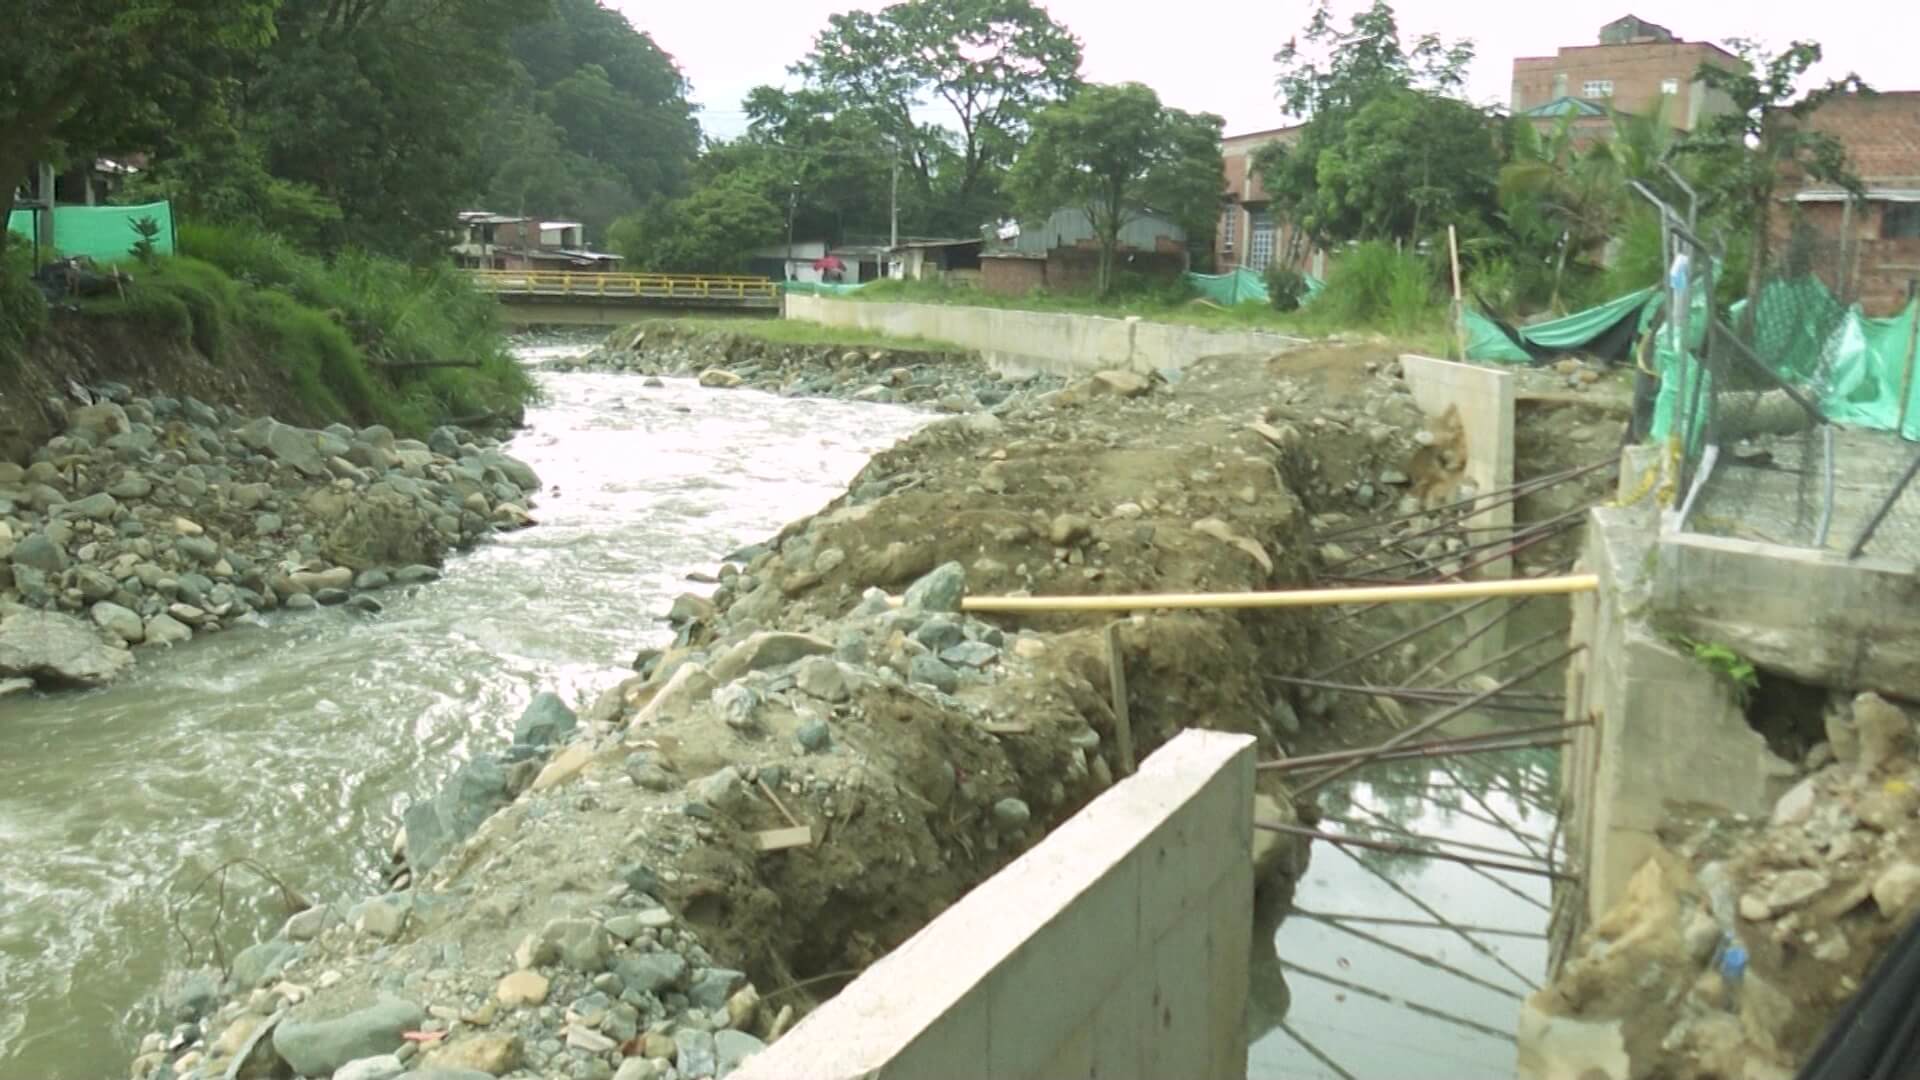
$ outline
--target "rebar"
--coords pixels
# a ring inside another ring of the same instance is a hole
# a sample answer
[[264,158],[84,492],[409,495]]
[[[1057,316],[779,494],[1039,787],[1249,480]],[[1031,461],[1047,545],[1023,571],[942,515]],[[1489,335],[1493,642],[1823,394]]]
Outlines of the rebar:
[[1388,854],[1396,854],[1431,858],[1458,863],[1462,865],[1547,877],[1557,880],[1576,880],[1575,876],[1541,866],[1535,866],[1480,858],[1453,853],[1329,833],[1304,827],[1271,822],[1255,821],[1254,826],[1260,829],[1324,841],[1343,846],[1355,846]]
[[[1584,646],[1579,644],[1536,664],[1523,673],[1457,704],[1414,726],[1394,735],[1374,748],[1379,752],[1389,752],[1450,720],[1481,705],[1531,678],[1555,664],[1562,662]],[[1364,758],[1349,763],[1315,779],[1295,791],[1296,798],[1306,795],[1313,790],[1349,773],[1366,762]]]
[[1513,1042],[1513,1032],[1504,1031],[1409,1000],[1396,997],[1376,989],[1352,982],[1287,961],[1281,960],[1281,966],[1286,970],[1293,971],[1347,990],[1436,1019],[1457,1025],[1505,1042]]
[[1457,924],[1445,921],[1435,922],[1380,916],[1337,914],[1306,910],[1295,907],[1289,914],[1328,923],[1349,922],[1376,925],[1387,925],[1421,929],[1442,929],[1492,935],[1533,939],[1544,938],[1544,934],[1504,928],[1466,924]]
[[1337,922],[1325,922],[1328,927],[1385,950],[1397,954],[1495,993],[1521,1001],[1524,997],[1509,987],[1500,985],[1448,964],[1443,961],[1389,941],[1385,939]]
[[[1610,466],[1617,466],[1619,459],[1614,457],[1527,480],[1440,506],[1402,514],[1392,518],[1362,523],[1315,536],[1312,541],[1317,544],[1371,529],[1381,528],[1427,515],[1465,509],[1458,516],[1462,520],[1532,493]],[[1484,504],[1480,501],[1496,495],[1505,496],[1513,494],[1513,498]]]

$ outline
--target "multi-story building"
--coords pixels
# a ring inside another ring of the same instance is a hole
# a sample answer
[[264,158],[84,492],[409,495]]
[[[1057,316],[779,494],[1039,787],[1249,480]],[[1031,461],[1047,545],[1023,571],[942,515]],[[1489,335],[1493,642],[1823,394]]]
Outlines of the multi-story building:
[[1603,137],[1610,128],[1610,110],[1643,114],[1663,103],[1667,122],[1680,131],[1693,131],[1706,118],[1732,108],[1730,99],[1695,78],[1702,64],[1737,70],[1744,62],[1713,43],[1680,41],[1669,29],[1628,14],[1600,28],[1597,44],[1561,47],[1554,56],[1519,57],[1514,60],[1510,106],[1513,115],[1534,118],[1542,128],[1559,123],[1562,117],[1571,114],[1577,141]]
[[1808,118],[1807,126],[1835,137],[1846,150],[1849,167],[1860,180],[1864,197],[1856,200],[1837,186],[1784,177],[1780,195],[1792,203],[1792,213],[1774,215],[1776,255],[1783,262],[1798,235],[1813,237],[1818,251],[1799,254],[1842,299],[1859,301],[1867,315],[1892,315],[1904,306],[1910,281],[1920,277],[1920,91],[1892,91],[1832,99]]
[[1314,254],[1304,234],[1276,215],[1253,160],[1261,149],[1276,143],[1290,145],[1298,139],[1304,124],[1226,137],[1222,145],[1224,184],[1220,221],[1214,235],[1214,266],[1219,273],[1242,267],[1260,272],[1276,262],[1305,270]]

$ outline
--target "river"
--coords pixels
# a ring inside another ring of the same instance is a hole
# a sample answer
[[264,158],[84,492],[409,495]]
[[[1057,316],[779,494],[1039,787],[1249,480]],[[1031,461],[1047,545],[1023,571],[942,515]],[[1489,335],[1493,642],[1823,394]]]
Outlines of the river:
[[[254,859],[310,898],[357,897],[376,891],[386,848],[409,801],[427,795],[473,752],[503,746],[525,701],[544,688],[580,704],[624,676],[635,648],[669,637],[658,618],[695,572],[836,497],[869,457],[930,419],[904,408],[702,390],[686,379],[651,388],[632,375],[541,374],[545,398],[508,450],[537,469],[545,486],[533,508],[540,527],[506,535],[450,562],[440,583],[379,594],[386,612],[371,619],[339,608],[287,615],[144,658],[132,678],[100,692],[0,699],[0,1079],[87,1080],[124,1076],[140,1024],[139,1003],[186,954],[168,919],[169,902],[209,869],[236,858]],[[282,918],[262,883],[234,873],[224,938],[240,945]],[[550,344],[521,350],[529,362],[576,347]]]

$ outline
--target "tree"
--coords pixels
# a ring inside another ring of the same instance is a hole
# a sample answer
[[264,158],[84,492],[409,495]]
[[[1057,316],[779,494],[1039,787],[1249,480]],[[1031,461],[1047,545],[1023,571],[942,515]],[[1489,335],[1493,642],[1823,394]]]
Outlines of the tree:
[[[1277,51],[1276,95],[1288,112],[1308,119],[1294,144],[1272,143],[1254,159],[1276,211],[1296,222],[1323,245],[1372,236],[1419,239],[1408,231],[1445,222],[1433,212],[1478,203],[1491,188],[1450,169],[1479,159],[1479,142],[1465,130],[1478,110],[1445,96],[1460,89],[1475,51],[1471,40],[1448,41],[1428,33],[1403,46],[1391,4],[1380,0],[1352,18],[1345,32],[1335,26],[1327,0],[1319,0],[1303,32]],[[1406,192],[1420,192],[1401,213],[1387,213],[1382,206],[1368,206],[1366,160],[1393,156]],[[1348,136],[1347,128],[1364,114],[1366,137],[1412,137],[1414,145],[1378,150]],[[1442,152],[1419,147],[1426,138],[1417,125],[1432,121],[1454,144]],[[1323,159],[1332,169],[1326,175],[1337,187],[1323,191]]]
[[[1703,64],[1694,78],[1731,99],[1732,110],[1714,116],[1681,142],[1678,149],[1699,162],[1703,196],[1709,211],[1724,214],[1733,225],[1747,229],[1750,240],[1747,298],[1756,301],[1767,270],[1774,191],[1784,176],[1797,175],[1838,185],[1858,196],[1862,185],[1849,166],[1844,146],[1832,135],[1811,129],[1804,122],[1825,103],[1848,94],[1874,92],[1853,72],[1800,94],[1797,87],[1805,73],[1822,58],[1822,47],[1814,41],[1795,41],[1779,55],[1770,55],[1755,42],[1736,38],[1728,43],[1745,63],[1737,71]],[[1748,303],[1744,319],[1750,332],[1755,303]]]
[[[900,154],[923,198],[950,206],[948,224],[972,228],[990,209],[991,186],[999,169],[1012,160],[1033,112],[1079,85],[1080,43],[1030,0],[906,0],[874,13],[856,11],[832,16],[809,54],[791,70],[851,109],[864,112],[886,145],[873,148]],[[920,121],[915,111],[925,105],[944,106],[953,129]]]
[[662,272],[710,273],[743,270],[753,251],[776,241],[784,234],[785,210],[766,197],[757,178],[737,173],[718,176],[683,198],[657,203],[647,210],[621,218],[610,230],[610,243],[635,267]]
[[56,157],[62,147],[77,155],[112,149],[142,149],[168,124],[190,122],[197,113],[221,99],[233,61],[261,49],[272,40],[275,0],[207,0],[189,5],[166,0],[16,0],[10,7],[7,32],[0,35],[0,210],[0,250],[4,250],[14,194],[35,161]]
[[1100,247],[1098,287],[1103,296],[1111,288],[1114,256],[1122,229],[1148,206],[1170,215],[1196,233],[1206,230],[1216,214],[1223,180],[1219,144],[1223,120],[1211,114],[1192,114],[1164,106],[1150,88],[1137,83],[1086,86],[1064,101],[1041,110],[1033,120],[1031,138],[1010,175],[1010,186],[1026,212],[1043,217],[1064,206],[1080,207],[1088,216]]
[[1342,240],[1384,240],[1410,245],[1449,223],[1471,233],[1483,230],[1495,207],[1495,179],[1499,165],[1489,118],[1479,110],[1455,99],[1401,88],[1374,96],[1341,127],[1338,138],[1325,146],[1315,162],[1315,201],[1301,222],[1314,233]]

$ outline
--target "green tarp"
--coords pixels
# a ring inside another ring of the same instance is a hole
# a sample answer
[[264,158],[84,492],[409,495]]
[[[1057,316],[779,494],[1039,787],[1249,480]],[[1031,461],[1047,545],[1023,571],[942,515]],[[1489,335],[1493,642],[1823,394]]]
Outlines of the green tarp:
[[[1185,281],[1201,298],[1220,305],[1230,307],[1242,303],[1254,303],[1270,305],[1271,299],[1262,275],[1248,268],[1239,268],[1224,274],[1208,275],[1189,273],[1183,276]],[[1325,283],[1311,274],[1303,274],[1305,282],[1305,299],[1311,299],[1325,287]]]
[[[54,248],[62,255],[84,255],[103,262],[131,258],[131,249],[140,238],[132,226],[135,221],[150,217],[161,227],[154,241],[155,250],[161,254],[174,254],[174,225],[169,202],[162,201],[138,206],[58,206],[54,211]],[[36,211],[15,209],[8,221],[8,230],[28,239],[34,236]]]
[[[1519,335],[1526,343],[1545,349],[1565,351],[1579,350],[1616,327],[1622,319],[1639,313],[1643,325],[1650,305],[1656,301],[1657,289],[1649,287],[1565,317],[1519,329]],[[1506,335],[1495,322],[1478,311],[1469,309],[1463,313],[1467,340],[1467,355],[1471,360],[1509,364],[1531,363],[1532,355]]]

